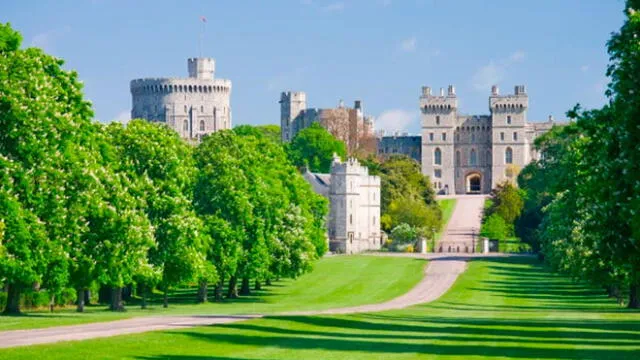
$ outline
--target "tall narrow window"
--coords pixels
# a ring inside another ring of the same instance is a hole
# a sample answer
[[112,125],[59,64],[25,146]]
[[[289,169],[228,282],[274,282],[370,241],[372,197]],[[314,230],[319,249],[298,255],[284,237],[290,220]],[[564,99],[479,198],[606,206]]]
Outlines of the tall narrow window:
[[436,125],[440,125],[440,116],[436,116]]
[[349,222],[351,226],[353,223],[353,216],[351,213],[349,216]]
[[183,125],[183,129],[184,131],[188,131],[189,130],[188,121],[186,120],[184,120]]
[[429,139],[430,141],[434,141],[434,134],[432,133],[429,134]]
[[508,115],[507,118],[507,124],[511,125],[510,124],[512,123],[512,119],[510,115]]
[[446,134],[444,131],[442,134],[442,141],[446,141]]
[[501,132],[500,135],[500,140],[503,141],[504,141],[504,132]]
[[202,119],[200,122],[200,127],[199,125],[200,131],[205,131],[205,123]]
[[477,154],[475,150],[476,149],[471,149],[470,154],[470,164],[471,166],[475,166],[477,163]]
[[505,163],[508,164],[512,164],[513,162],[513,152],[511,148],[509,147],[507,147],[505,151]]
[[518,140],[518,136],[517,132],[513,132],[513,140],[516,141]]
[[204,113],[204,106],[201,105],[201,112]]
[[436,148],[434,152],[434,161],[435,165],[442,165],[442,157],[441,150],[438,148]]
[[456,151],[455,160],[457,168],[461,166],[461,162],[460,151]]

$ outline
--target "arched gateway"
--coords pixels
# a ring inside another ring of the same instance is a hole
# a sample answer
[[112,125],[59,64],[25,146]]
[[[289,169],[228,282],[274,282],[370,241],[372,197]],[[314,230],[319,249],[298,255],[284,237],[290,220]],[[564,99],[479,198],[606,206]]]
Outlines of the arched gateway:
[[480,194],[482,190],[482,186],[481,185],[482,181],[481,174],[477,173],[474,172],[474,173],[467,174],[465,184],[466,182],[466,193],[469,194]]

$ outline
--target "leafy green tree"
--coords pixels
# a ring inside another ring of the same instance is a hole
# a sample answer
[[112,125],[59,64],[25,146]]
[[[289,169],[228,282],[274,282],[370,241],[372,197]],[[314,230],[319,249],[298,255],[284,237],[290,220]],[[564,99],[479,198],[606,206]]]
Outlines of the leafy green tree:
[[323,128],[317,122],[299,132],[294,138],[288,146],[288,151],[289,157],[295,166],[299,168],[307,166],[311,172],[329,173],[334,154],[336,154],[342,158],[346,157],[346,147],[344,143],[331,135],[327,130]]
[[442,225],[442,213],[437,205],[427,206],[421,199],[409,198],[400,198],[395,200],[390,204],[386,215],[391,219],[391,227],[394,228],[402,224],[406,224],[414,228],[419,229],[420,233],[426,235],[431,234],[432,229],[440,229]]
[[259,125],[255,126],[249,125],[242,125],[234,127],[233,131],[237,134],[241,136],[253,136],[257,138],[268,140],[278,143],[282,142],[281,141],[281,133],[280,126],[276,125]]
[[501,216],[496,213],[494,213],[487,218],[482,225],[480,233],[480,236],[495,240],[505,240],[508,236],[508,227],[506,222]]
[[420,235],[418,230],[410,225],[405,223],[402,223],[395,227],[391,232],[390,236],[394,243],[401,244],[407,244],[415,242]]

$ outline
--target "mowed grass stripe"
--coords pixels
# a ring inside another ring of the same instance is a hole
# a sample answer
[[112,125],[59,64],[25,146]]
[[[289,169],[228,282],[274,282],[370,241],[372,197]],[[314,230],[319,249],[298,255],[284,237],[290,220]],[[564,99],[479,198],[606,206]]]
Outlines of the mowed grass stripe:
[[0,352],[2,359],[24,359],[37,357],[51,359],[71,359],[99,357],[106,359],[177,359],[181,360],[228,359],[430,359],[532,358],[555,359],[637,359],[640,352],[640,312],[623,309],[597,289],[574,283],[570,279],[552,274],[531,257],[473,260],[451,290],[438,301],[405,309],[378,313],[335,316],[279,316],[218,326],[192,328],[70,343],[13,349]]

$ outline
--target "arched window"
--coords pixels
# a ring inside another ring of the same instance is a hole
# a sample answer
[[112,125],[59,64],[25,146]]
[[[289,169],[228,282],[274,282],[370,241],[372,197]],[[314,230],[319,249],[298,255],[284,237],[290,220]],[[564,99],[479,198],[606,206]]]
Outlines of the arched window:
[[188,121],[186,120],[184,120],[183,125],[183,129],[184,131],[188,131],[189,129]]
[[461,162],[460,151],[456,151],[455,159],[456,165],[456,166],[460,167],[461,166]]
[[205,131],[205,124],[204,120],[201,120],[200,123],[200,127],[199,125],[200,131]]
[[511,148],[509,147],[507,147],[505,151],[505,163],[508,164],[512,164],[513,162],[513,152]]
[[434,152],[434,161],[435,165],[442,165],[442,157],[441,150],[438,148],[436,148]]
[[475,166],[477,163],[477,154],[475,150],[476,149],[471,149],[470,154],[470,164],[471,166]]

